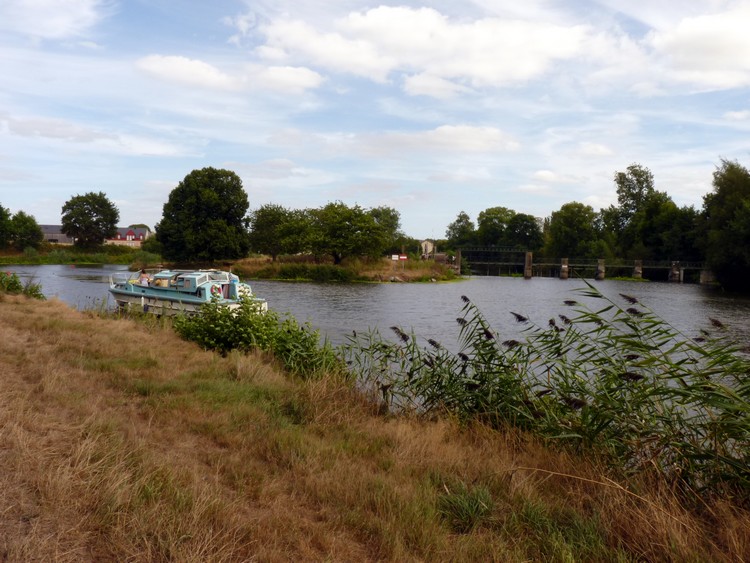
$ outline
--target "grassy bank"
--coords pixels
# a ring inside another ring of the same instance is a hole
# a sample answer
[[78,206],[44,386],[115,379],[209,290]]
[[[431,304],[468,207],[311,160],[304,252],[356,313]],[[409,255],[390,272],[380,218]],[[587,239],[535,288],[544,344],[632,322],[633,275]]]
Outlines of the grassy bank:
[[42,302],[0,294],[0,510],[0,555],[10,561],[44,560],[55,561],[240,561],[244,560],[419,561],[573,561],[584,560],[631,561],[750,560],[750,515],[726,500],[687,510],[669,489],[636,474],[626,482],[600,468],[595,461],[549,450],[521,433],[488,428],[479,424],[461,425],[446,417],[387,416],[343,382],[330,375],[304,380],[287,376],[269,357],[232,352],[223,357],[182,340],[157,320],[105,319],[72,310],[57,300]]
[[232,264],[232,270],[243,278],[255,279],[308,280],[323,282],[425,282],[454,280],[457,276],[449,266],[432,261],[410,260],[396,262],[388,258],[365,261],[353,259],[345,261],[340,265],[314,263],[307,257],[287,257],[274,262],[264,257],[256,257],[237,261]]

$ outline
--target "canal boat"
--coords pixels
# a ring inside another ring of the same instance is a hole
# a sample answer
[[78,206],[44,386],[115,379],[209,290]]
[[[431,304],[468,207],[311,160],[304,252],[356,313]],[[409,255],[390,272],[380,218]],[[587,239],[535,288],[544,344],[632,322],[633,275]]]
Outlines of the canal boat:
[[230,272],[212,269],[208,270],[173,270],[167,269],[151,273],[144,271],[132,273],[117,272],[110,276],[110,293],[119,308],[134,308],[159,315],[192,314],[198,313],[204,304],[211,302],[233,309],[239,308],[242,299],[247,299],[256,304],[260,311],[267,311],[267,303],[265,299],[254,296],[250,285],[240,281],[238,276]]

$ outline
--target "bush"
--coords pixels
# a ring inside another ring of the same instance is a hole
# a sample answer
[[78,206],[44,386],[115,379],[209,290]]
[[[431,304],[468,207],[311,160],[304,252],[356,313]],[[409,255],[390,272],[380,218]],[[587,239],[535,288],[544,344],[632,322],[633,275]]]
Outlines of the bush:
[[0,292],[12,294],[23,294],[29,297],[41,300],[44,300],[45,298],[41,290],[41,285],[29,280],[26,284],[22,283],[20,279],[15,273],[9,272],[0,272]]
[[178,334],[187,340],[195,341],[205,349],[214,350],[225,356],[232,350],[248,351],[256,349],[272,353],[290,373],[304,377],[318,376],[325,372],[336,371],[341,368],[340,361],[331,345],[326,340],[321,344],[319,333],[307,324],[301,325],[290,315],[280,316],[274,311],[262,312],[252,300],[242,300],[239,309],[232,310],[215,302],[204,304],[200,315],[175,317],[174,326]]

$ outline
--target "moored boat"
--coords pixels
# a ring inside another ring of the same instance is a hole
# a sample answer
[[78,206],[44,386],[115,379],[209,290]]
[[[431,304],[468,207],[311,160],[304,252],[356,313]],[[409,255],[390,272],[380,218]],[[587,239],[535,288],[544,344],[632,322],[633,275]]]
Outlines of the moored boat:
[[125,308],[135,306],[146,312],[157,314],[173,315],[181,313],[192,314],[198,313],[203,305],[212,301],[232,309],[238,308],[243,299],[256,303],[260,311],[267,311],[267,300],[254,296],[250,285],[240,281],[238,276],[229,271],[213,270],[161,270],[151,274],[144,271],[133,273],[116,273],[110,276],[110,292],[119,308]]

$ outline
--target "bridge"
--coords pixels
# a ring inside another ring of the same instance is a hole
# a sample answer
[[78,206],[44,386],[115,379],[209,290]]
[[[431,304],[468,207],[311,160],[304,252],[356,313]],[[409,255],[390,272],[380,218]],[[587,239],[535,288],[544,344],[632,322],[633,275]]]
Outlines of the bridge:
[[693,282],[708,283],[713,282],[713,276],[704,263],[672,260],[657,261],[629,260],[620,259],[607,261],[602,259],[567,258],[534,260],[532,253],[518,248],[498,247],[462,247],[459,252],[460,260],[468,264],[474,275],[522,275],[527,278],[534,277],[558,277],[565,279],[572,277],[603,279],[607,276],[641,278],[679,282],[689,281]]

